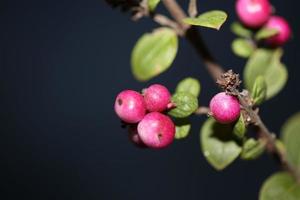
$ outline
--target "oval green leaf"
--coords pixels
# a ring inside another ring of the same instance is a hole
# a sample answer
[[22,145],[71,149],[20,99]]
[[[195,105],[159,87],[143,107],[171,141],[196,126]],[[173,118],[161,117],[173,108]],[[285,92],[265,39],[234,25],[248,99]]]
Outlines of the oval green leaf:
[[222,170],[232,163],[239,155],[241,152],[241,148],[234,139],[234,135],[232,133],[232,125],[226,125],[217,123],[213,118],[209,118],[203,125],[200,134],[200,140],[202,151],[205,157],[210,164],[217,170]]
[[216,10],[212,10],[214,11],[209,11],[202,14],[195,18],[187,18],[183,19],[183,22],[190,25],[194,25],[199,26],[216,29],[219,30],[220,28],[226,20],[227,19],[227,15],[224,11]]
[[252,92],[255,81],[258,76],[263,76],[265,80],[267,86],[267,90],[266,99],[269,99],[273,97],[281,91],[285,85],[287,81],[288,77],[288,73],[286,67],[280,61],[282,54],[282,50],[280,49],[270,50],[272,49],[257,49],[251,56],[248,61],[244,70],[244,79],[246,88]]
[[233,41],[231,46],[234,53],[236,55],[240,57],[247,58],[254,52],[255,48],[248,39],[238,38]]
[[170,110],[168,113],[169,114],[174,117],[179,118],[183,118],[187,117],[197,110],[198,106],[198,102],[197,98],[193,95],[189,93],[185,92],[177,92],[179,93],[175,93],[172,97],[172,101],[175,105],[176,107]]
[[235,22],[231,24],[231,28],[230,26],[232,32],[238,36],[246,38],[251,38],[252,36],[252,31],[249,29],[245,27],[241,24],[237,22]]
[[245,160],[252,160],[256,159],[261,155],[262,155],[265,149],[265,147],[266,143],[264,141],[260,140],[256,140],[252,138],[249,139],[244,142],[242,151],[241,155],[241,158]]
[[188,118],[175,118],[174,122],[175,124],[176,129],[175,136],[176,139],[182,139],[187,137],[189,133],[191,128],[191,124]]
[[197,97],[199,96],[201,88],[199,81],[197,79],[189,77],[187,77],[179,82],[176,88],[176,92],[187,92]]
[[278,34],[278,30],[276,29],[266,28],[262,28],[256,33],[255,38],[256,40],[260,40],[269,38]]
[[282,140],[284,144],[286,149],[286,153],[288,161],[296,168],[299,173],[300,173],[300,112],[296,114],[295,114],[286,121],[282,128]]
[[260,105],[266,99],[267,93],[267,85],[265,80],[263,76],[258,76],[255,81],[253,86],[252,93],[252,98],[254,102],[255,105]]
[[152,33],[148,33],[143,35],[137,42],[132,52],[131,59],[131,66],[133,74],[137,80],[146,81],[160,74],[165,71],[170,67],[176,56],[178,47],[178,39],[176,33],[172,29],[166,28],[158,28]]
[[280,172],[274,174],[265,181],[260,191],[259,200],[299,200],[300,198],[300,186],[296,181],[289,173],[285,172]]
[[246,132],[246,128],[244,120],[242,114],[241,114],[239,118],[235,124],[233,128],[233,132],[235,136],[238,136],[236,137],[240,139],[244,138]]

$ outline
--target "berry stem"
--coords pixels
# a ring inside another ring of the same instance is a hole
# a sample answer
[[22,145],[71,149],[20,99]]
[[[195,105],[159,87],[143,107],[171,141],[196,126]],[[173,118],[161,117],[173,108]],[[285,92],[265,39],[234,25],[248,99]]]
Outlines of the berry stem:
[[207,107],[202,106],[198,108],[194,113],[194,114],[199,115],[210,115],[210,109]]

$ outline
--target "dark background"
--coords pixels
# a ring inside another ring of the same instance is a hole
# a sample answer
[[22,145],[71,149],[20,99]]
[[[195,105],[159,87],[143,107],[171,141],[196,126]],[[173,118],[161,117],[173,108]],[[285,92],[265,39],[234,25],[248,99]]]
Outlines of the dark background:
[[[175,142],[169,148],[159,151],[137,149],[127,140],[126,130],[120,128],[120,123],[113,110],[114,99],[117,93],[126,88],[139,90],[151,83],[161,83],[173,90],[177,81],[187,76],[193,76],[200,79],[202,84],[201,104],[206,106],[213,94],[218,91],[195,52],[184,40],[180,40],[180,50],[171,69],[148,83],[138,83],[131,74],[129,62],[131,50],[135,42],[142,33],[152,30],[157,25],[146,18],[136,23],[131,22],[128,15],[112,9],[102,0],[0,0],[0,85],[1,89],[0,106],[0,166],[1,199],[72,199],[76,200],[123,199],[198,199],[214,200],[216,199],[247,200],[257,199],[259,188],[264,179],[277,169],[273,160],[266,155],[256,161],[250,162],[238,161],[219,174],[208,165],[200,150],[199,141],[199,130],[206,117],[195,117],[191,134],[187,139]],[[289,81],[284,91],[261,107],[261,113],[267,125],[277,134],[286,118],[300,109],[299,74],[299,26],[300,18],[298,1],[272,0],[279,14],[285,16],[293,26],[294,40],[285,46],[286,53],[283,58],[289,69]],[[213,0],[207,1],[199,1],[201,11],[212,9],[223,9],[229,13],[229,18],[220,32],[206,29],[202,31],[206,41],[220,62],[228,68],[241,72],[245,61],[236,57],[231,53],[230,44],[234,37],[229,30],[229,24],[236,19],[234,12],[234,1]]]

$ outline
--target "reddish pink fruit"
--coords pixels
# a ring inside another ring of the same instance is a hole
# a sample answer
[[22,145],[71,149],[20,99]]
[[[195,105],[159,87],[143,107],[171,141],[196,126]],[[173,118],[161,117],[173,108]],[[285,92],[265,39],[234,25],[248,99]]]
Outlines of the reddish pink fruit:
[[145,115],[146,111],[146,107],[145,105],[143,96],[139,93],[135,91],[129,90],[124,90],[117,96],[114,107],[116,113],[124,122],[131,123],[136,123],[142,120]]
[[148,114],[143,118],[143,119],[138,125],[138,133],[142,141],[149,147],[159,149],[159,148],[163,148],[171,144],[174,139],[175,131],[175,126],[171,119],[167,116],[158,112],[153,112]]
[[283,18],[279,16],[272,16],[268,21],[265,27],[278,30],[278,34],[272,37],[267,39],[267,43],[268,43],[273,46],[280,46],[286,43],[290,38],[292,33],[289,23]]
[[233,122],[237,120],[240,115],[240,105],[238,100],[235,96],[228,95],[224,92],[222,92],[217,94],[211,99],[210,104],[210,110],[212,114],[213,117],[219,122],[225,124]]
[[244,25],[249,27],[252,28],[258,28],[265,24],[266,23],[270,16],[272,11],[272,7],[268,0],[237,0],[236,3],[236,11],[238,16],[240,20]]
[[133,126],[129,126],[128,130],[129,134],[128,137],[129,135],[129,140],[138,147],[142,148],[146,148],[147,147],[143,142],[138,134],[137,127],[136,125],[131,125]]
[[167,107],[171,100],[171,95],[169,91],[165,86],[158,84],[154,84],[144,90],[144,98],[147,110],[150,112],[160,112],[164,111]]

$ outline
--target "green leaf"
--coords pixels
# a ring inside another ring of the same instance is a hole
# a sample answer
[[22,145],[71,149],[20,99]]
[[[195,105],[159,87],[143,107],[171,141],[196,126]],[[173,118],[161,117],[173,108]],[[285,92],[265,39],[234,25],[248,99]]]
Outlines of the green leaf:
[[238,56],[245,58],[247,58],[254,52],[255,48],[251,43],[249,40],[241,38],[236,38],[232,43],[231,48],[232,46],[232,51]]
[[266,143],[264,141],[260,140],[256,140],[252,138],[250,138],[244,143],[241,155],[241,158],[245,160],[252,160],[258,158],[264,152]]
[[278,30],[276,29],[266,28],[262,28],[256,33],[255,38],[256,40],[260,40],[269,38],[278,34]]
[[189,93],[183,92],[177,92],[179,93],[175,93],[172,97],[172,103],[174,103],[176,107],[172,109],[168,112],[171,116],[178,118],[183,118],[187,117],[197,110],[198,106],[198,102],[197,98],[193,95]]
[[299,200],[300,198],[300,186],[296,181],[289,173],[285,172],[280,172],[274,174],[265,181],[260,191],[259,200]]
[[252,91],[252,99],[254,100],[254,104],[256,105],[260,105],[266,99],[267,91],[267,85],[265,80],[263,76],[258,76],[255,80]]
[[161,1],[159,0],[147,0],[149,10],[152,11],[154,11],[159,3]]
[[213,118],[209,118],[203,125],[200,134],[201,143],[202,151],[204,155],[207,160],[214,168],[218,170],[222,170],[232,163],[239,155],[241,152],[241,148],[234,139],[234,135],[232,133],[232,126],[227,124],[227,125],[217,123]]
[[231,28],[230,26],[232,32],[238,36],[247,38],[251,38],[252,34],[252,31],[249,29],[248,29],[241,24],[237,22],[235,22],[231,24]]
[[176,92],[187,92],[197,97],[199,96],[201,88],[199,81],[197,79],[189,77],[187,77],[179,82],[176,88]]
[[183,22],[187,24],[192,25],[201,26],[215,29],[219,30],[222,25],[226,20],[227,19],[227,15],[224,11],[216,10],[212,10],[214,11],[209,11],[202,14],[195,18],[187,18],[183,19]]
[[288,74],[286,67],[280,61],[282,54],[282,50],[280,49],[270,50],[272,49],[257,49],[252,55],[249,59],[244,70],[244,79],[246,88],[252,92],[255,81],[258,76],[263,76],[265,80],[267,87],[267,92],[266,99],[269,99],[273,97],[281,91],[287,82]]
[[300,173],[300,112],[296,114],[295,114],[286,121],[282,128],[282,139],[286,149],[286,153],[288,161],[296,168],[299,173]]
[[175,138],[178,139],[182,139],[188,136],[189,133],[191,128],[191,124],[188,118],[175,118],[174,122],[176,126]]
[[178,39],[176,33],[172,29],[166,28],[157,28],[154,32],[145,34],[138,40],[132,52],[131,59],[131,66],[133,74],[135,78],[141,81],[146,81],[160,74],[168,69],[171,65],[174,60],[177,53],[178,45]]
[[235,124],[233,128],[233,131],[234,135],[235,135],[239,138],[241,139],[244,138],[246,132],[246,128],[244,120],[242,115],[241,114],[238,120]]

